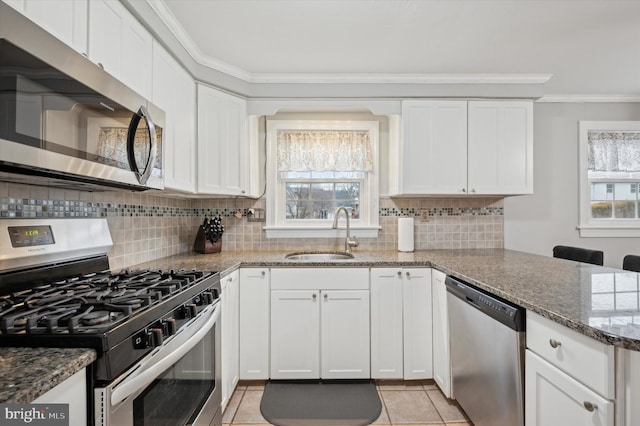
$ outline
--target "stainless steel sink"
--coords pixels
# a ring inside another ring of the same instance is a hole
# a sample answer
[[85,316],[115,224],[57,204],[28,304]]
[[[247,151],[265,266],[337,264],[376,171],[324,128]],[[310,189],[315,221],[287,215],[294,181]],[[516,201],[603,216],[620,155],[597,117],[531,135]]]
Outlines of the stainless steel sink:
[[315,261],[320,262],[325,261],[338,260],[353,259],[354,255],[350,253],[342,252],[293,252],[285,255],[285,259],[292,260],[298,260]]

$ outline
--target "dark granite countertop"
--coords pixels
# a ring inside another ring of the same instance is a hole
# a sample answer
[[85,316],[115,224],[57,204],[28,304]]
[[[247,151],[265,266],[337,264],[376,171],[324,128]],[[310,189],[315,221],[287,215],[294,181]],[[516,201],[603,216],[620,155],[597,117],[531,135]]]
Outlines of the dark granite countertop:
[[93,362],[96,358],[95,350],[80,348],[15,348],[1,347],[0,352],[0,403],[29,403]]
[[476,249],[472,250],[431,250],[402,253],[395,251],[355,251],[355,259],[315,262],[284,259],[286,252],[264,251],[225,252],[213,254],[188,253],[169,257],[138,265],[142,268],[180,268],[224,271],[242,266],[251,267],[383,267],[418,266],[433,267],[597,340],[636,351],[640,351],[640,337],[639,274],[625,271],[514,251],[498,249]]

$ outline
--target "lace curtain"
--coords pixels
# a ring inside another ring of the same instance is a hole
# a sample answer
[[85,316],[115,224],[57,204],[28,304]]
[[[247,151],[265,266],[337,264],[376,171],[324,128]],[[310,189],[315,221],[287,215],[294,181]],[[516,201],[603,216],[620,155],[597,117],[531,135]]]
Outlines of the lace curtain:
[[609,171],[632,172],[640,172],[640,132],[635,132],[589,132],[588,137],[588,162],[590,171]]
[[325,171],[348,172],[367,172],[372,170],[372,155],[368,131],[309,131],[279,130],[278,135],[278,171],[284,172],[291,171]]

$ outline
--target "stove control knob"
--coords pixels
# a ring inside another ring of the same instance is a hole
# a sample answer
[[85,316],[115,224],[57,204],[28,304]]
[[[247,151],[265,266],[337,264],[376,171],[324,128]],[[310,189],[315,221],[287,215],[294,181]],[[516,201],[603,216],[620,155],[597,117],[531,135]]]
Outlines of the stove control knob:
[[205,302],[205,300],[202,294],[198,294],[192,300],[194,305],[200,306],[204,304]]
[[210,291],[206,291],[202,293],[204,299],[206,303],[206,304],[210,305],[214,303],[214,297],[212,292]]
[[213,288],[212,291],[213,291],[213,295],[214,299],[216,299],[220,298],[220,289],[216,288]]
[[148,337],[148,346],[153,347],[161,346],[163,343],[163,330],[160,328],[150,328],[152,329],[148,329],[147,333]]
[[197,314],[197,306],[194,304],[186,304],[185,307],[186,314],[186,318],[194,318]]
[[163,334],[166,336],[171,336],[175,334],[177,330],[176,324],[176,320],[173,318],[168,318],[170,319],[163,320],[162,323]]

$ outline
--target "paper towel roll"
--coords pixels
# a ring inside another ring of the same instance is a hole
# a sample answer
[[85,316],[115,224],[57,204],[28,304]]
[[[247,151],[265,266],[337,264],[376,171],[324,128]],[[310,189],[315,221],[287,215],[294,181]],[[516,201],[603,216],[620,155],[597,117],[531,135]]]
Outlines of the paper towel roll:
[[414,252],[414,218],[409,218],[403,217],[398,219],[398,251],[405,252]]

